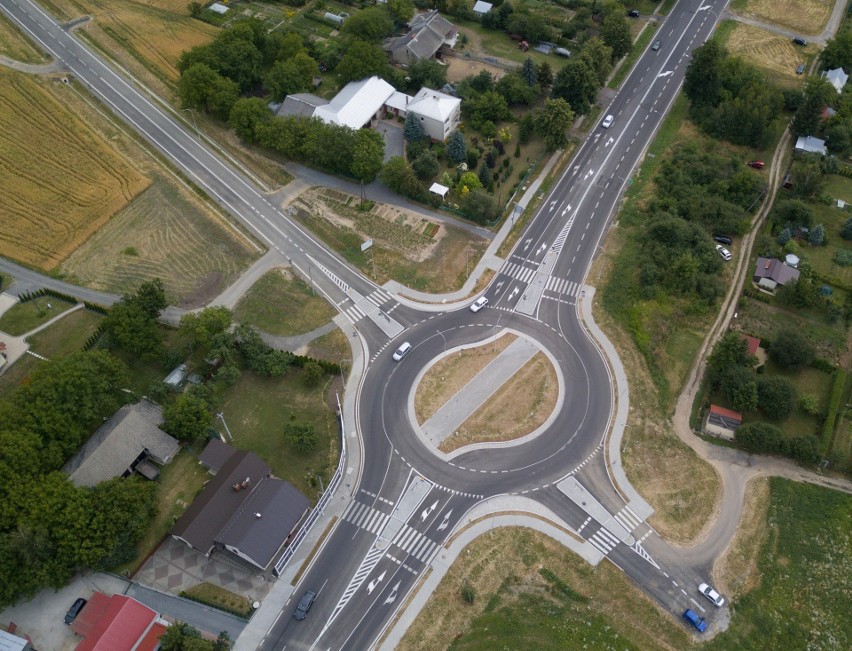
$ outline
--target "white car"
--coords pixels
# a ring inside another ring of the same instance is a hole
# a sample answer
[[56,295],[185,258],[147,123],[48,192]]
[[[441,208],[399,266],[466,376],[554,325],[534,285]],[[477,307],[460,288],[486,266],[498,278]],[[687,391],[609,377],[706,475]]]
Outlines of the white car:
[[482,309],[482,308],[488,304],[488,299],[484,297],[481,297],[471,304],[470,309],[471,312],[475,313]]
[[716,244],[716,249],[720,256],[726,261],[730,261],[732,258],[731,252],[720,244]]
[[605,117],[601,124],[602,128],[608,128],[613,124],[614,120],[614,116],[610,114]]
[[393,360],[398,362],[402,360],[410,351],[412,349],[412,345],[408,342],[404,342],[393,354]]
[[701,583],[698,588],[700,593],[712,602],[715,606],[720,607],[725,603],[725,599],[716,591],[712,587],[705,583]]

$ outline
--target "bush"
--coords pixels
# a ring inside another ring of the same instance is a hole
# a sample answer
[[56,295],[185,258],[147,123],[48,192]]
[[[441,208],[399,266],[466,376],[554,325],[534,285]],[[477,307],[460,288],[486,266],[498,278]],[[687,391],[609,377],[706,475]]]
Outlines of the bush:
[[780,429],[773,425],[761,422],[744,424],[736,430],[735,439],[744,449],[750,452],[758,453],[777,454],[782,451],[782,437]]
[[834,260],[839,266],[846,267],[852,265],[852,250],[840,249],[835,255]]
[[462,597],[465,602],[471,605],[475,602],[475,592],[473,588],[466,582],[461,591]]
[[757,384],[758,406],[770,418],[781,420],[785,419],[792,413],[796,406],[796,393],[794,387],[786,380],[780,377],[760,378]]
[[798,408],[803,412],[807,414],[817,416],[820,411],[817,396],[811,393],[801,394],[798,400]]
[[768,351],[769,357],[783,369],[795,369],[809,364],[814,357],[814,350],[812,345],[798,332],[791,329],[786,329],[779,332]]
[[291,422],[284,425],[284,437],[287,444],[300,452],[309,452],[314,450],[318,442],[318,438],[312,425],[308,423]]
[[324,375],[323,370],[315,361],[309,361],[303,367],[303,381],[306,386],[311,388],[319,385]]

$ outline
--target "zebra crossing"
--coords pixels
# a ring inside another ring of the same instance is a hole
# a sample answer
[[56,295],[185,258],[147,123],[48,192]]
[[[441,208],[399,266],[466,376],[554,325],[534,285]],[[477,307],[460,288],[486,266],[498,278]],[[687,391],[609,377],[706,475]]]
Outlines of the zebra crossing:
[[343,519],[348,522],[373,534],[377,535],[383,528],[390,516],[356,500],[353,500],[344,512]]
[[400,530],[391,542],[391,544],[395,545],[405,553],[413,556],[422,562],[427,563],[432,554],[439,545],[429,539],[420,532],[407,525],[404,524]]
[[643,523],[642,519],[626,505],[614,516],[619,523],[623,525],[628,532],[631,532],[636,529],[639,525]]
[[601,528],[587,540],[592,544],[605,555],[606,555],[621,542],[617,537],[604,528]]
[[524,283],[529,282],[533,277],[537,271],[537,269],[528,267],[512,262],[507,262],[501,271],[503,273]]
[[558,294],[570,296],[577,296],[582,289],[582,284],[555,277],[555,276],[549,277],[545,286],[545,291],[550,291]]
[[344,315],[354,324],[364,317],[367,314],[358,306],[354,304],[353,305],[343,310]]
[[381,308],[384,304],[390,301],[394,300],[392,296],[384,290],[380,288],[378,288],[370,294],[365,297],[377,307]]
[[[400,304],[395,302],[393,296],[381,288],[378,288],[364,298],[375,306],[380,309],[389,302],[396,303],[391,307],[382,311],[386,314],[389,314]],[[353,304],[342,310],[345,316],[354,324],[359,321],[367,315],[364,309],[353,302]],[[342,306],[346,302],[351,300],[349,297],[338,302],[338,306]]]

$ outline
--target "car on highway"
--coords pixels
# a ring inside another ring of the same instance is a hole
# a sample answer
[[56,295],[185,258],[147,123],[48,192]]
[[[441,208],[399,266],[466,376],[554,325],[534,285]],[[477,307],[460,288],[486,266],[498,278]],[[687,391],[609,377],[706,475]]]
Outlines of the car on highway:
[[764,162],[760,160],[752,160],[747,163],[748,166],[753,168],[756,169],[762,170],[765,166]]
[[488,304],[488,299],[484,297],[479,297],[470,307],[470,311],[474,313],[478,312],[480,310]]
[[698,587],[699,592],[712,602],[717,607],[721,607],[725,603],[725,599],[709,585],[705,583],[701,583]]
[[730,236],[722,235],[714,235],[713,238],[715,242],[725,245],[732,245],[732,239]]
[[87,600],[81,597],[76,599],[65,615],[64,620],[64,624],[70,625],[76,618],[80,612],[87,603]]
[[316,597],[316,593],[307,590],[302,597],[294,612],[293,618],[299,621],[304,620]]
[[601,124],[602,128],[608,128],[613,124],[614,120],[614,116],[610,114],[605,117]]
[[716,249],[720,256],[726,261],[730,261],[732,257],[730,251],[720,244],[716,244]]
[[661,42],[660,40],[656,40],[652,45],[651,49],[654,51],[658,51],[659,50],[661,46]]
[[393,360],[398,362],[402,360],[410,351],[412,349],[412,345],[408,342],[404,342],[393,354]]
[[707,625],[705,620],[699,616],[693,611],[691,609],[687,609],[683,614],[683,618],[692,626],[700,632],[706,631]]
[[637,18],[640,16],[640,12],[636,9],[632,9],[627,12],[627,16],[633,18]]

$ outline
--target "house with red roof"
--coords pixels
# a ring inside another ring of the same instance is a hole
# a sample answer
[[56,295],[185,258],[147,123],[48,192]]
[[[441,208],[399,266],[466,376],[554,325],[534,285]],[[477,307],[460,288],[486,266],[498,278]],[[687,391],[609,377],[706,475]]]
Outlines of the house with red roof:
[[122,595],[109,596],[96,591],[70,626],[72,631],[83,638],[76,647],[76,651],[155,651],[159,646],[159,638],[165,633],[168,623],[160,618],[157,612],[129,597]]
[[731,440],[733,439],[736,431],[742,423],[743,418],[741,413],[722,407],[715,405],[711,405],[707,418],[705,421],[704,432],[711,435]]

